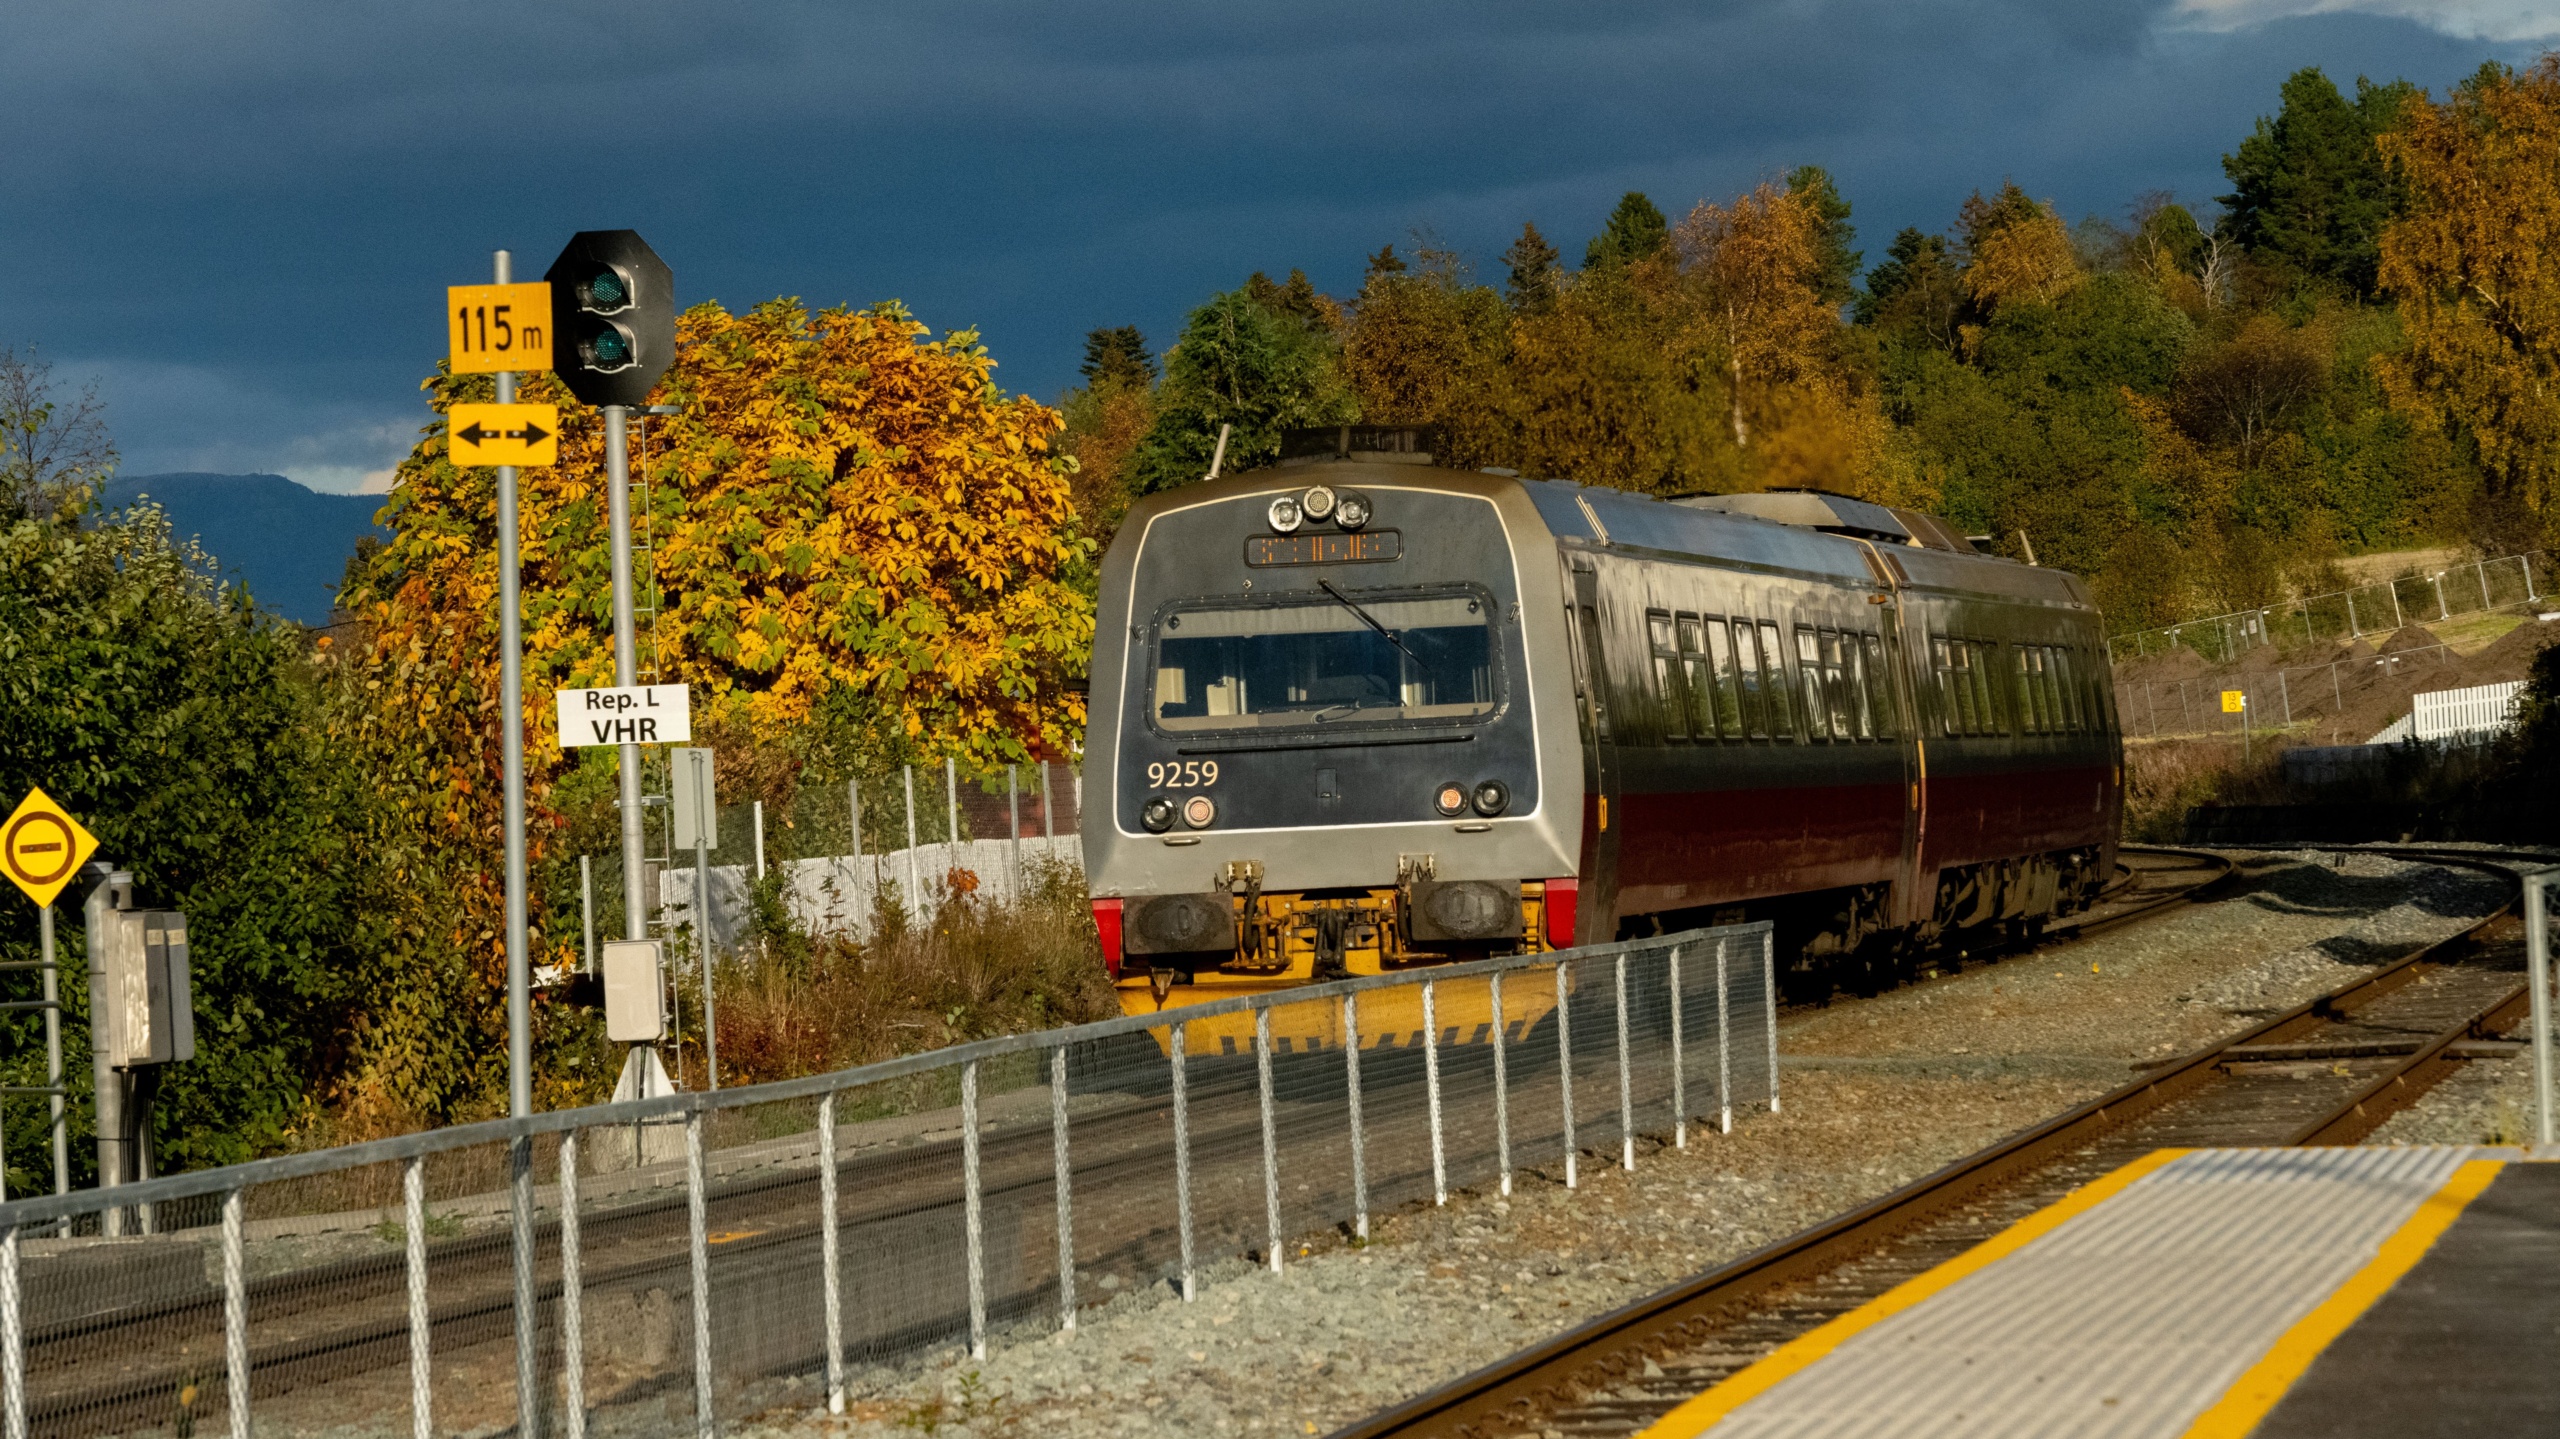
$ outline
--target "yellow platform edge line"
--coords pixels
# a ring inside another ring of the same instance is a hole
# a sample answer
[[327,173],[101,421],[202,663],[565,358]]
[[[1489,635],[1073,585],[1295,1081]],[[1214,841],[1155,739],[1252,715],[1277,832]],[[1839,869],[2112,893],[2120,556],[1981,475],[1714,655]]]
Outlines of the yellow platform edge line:
[[2242,1439],[2266,1417],[2315,1360],[2430,1251],[2472,1201],[2490,1186],[2507,1161],[2495,1159],[2476,1159],[2467,1161],[2380,1246],[2374,1258],[2277,1339],[2267,1352],[2184,1432],[2184,1439]]
[[1830,1354],[1853,1336],[1938,1294],[1968,1276],[2013,1253],[2194,1150],[2175,1148],[2154,1151],[2084,1186],[2019,1221],[1992,1238],[1791,1341],[1676,1408],[1643,1432],[1638,1439],[1693,1439],[1754,1398]]

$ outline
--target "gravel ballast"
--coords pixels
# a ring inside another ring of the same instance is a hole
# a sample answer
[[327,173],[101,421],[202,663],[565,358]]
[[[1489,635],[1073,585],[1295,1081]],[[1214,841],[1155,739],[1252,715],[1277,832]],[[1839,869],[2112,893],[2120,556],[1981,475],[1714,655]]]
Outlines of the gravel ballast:
[[1640,1149],[1633,1174],[1586,1156],[1579,1190],[1564,1190],[1557,1155],[1521,1174],[1514,1195],[1456,1194],[1448,1207],[1382,1217],[1365,1247],[1332,1235],[1306,1238],[1279,1276],[1230,1258],[1205,1270],[1198,1302],[1185,1305],[1160,1285],[1084,1312],[1074,1333],[998,1340],[983,1363],[951,1351],[907,1368],[858,1374],[846,1416],[776,1409],[737,1429],[763,1435],[949,1433],[1063,1435],[1324,1433],[1589,1319],[1840,1213],[2128,1080],[2135,1064],[2196,1048],[2470,923],[2504,897],[2494,878],[2375,857],[2268,854],[2248,859],[2230,898],[1866,999],[1798,1012],[1781,1021],[1785,1112],[1740,1116],[1730,1136],[1694,1127],[1687,1146]]

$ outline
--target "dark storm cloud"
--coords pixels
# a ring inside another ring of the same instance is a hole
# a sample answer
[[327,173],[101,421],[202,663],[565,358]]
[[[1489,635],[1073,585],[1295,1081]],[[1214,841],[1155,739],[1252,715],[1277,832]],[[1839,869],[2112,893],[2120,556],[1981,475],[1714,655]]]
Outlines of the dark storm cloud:
[[2011,177],[2070,213],[2115,212],[2147,188],[2204,200],[2220,189],[2219,160],[2299,65],[2441,85],[2519,47],[2453,39],[2405,20],[2334,14],[2210,32],[2154,3],[1580,5],[1125,5],[1094,13],[1032,3],[857,9],[836,5],[30,5],[20,0],[0,60],[14,138],[0,153],[0,342],[37,342],[68,368],[100,375],[134,467],[274,469],[340,485],[393,462],[423,412],[413,386],[441,348],[438,286],[484,278],[489,248],[508,244],[534,273],[573,228],[633,224],[669,256],[685,295],[742,304],[783,292],[826,304],[903,297],[929,325],[981,327],[1009,385],[1047,396],[1069,381],[1084,329],[1134,321],[1161,343],[1187,307],[1252,270],[1302,265],[1329,290],[1355,287],[1363,253],[1423,225],[1485,265],[1528,218],[1573,256],[1621,190],[1644,189],[1673,212],[1809,161],[1832,168],[1873,255],[1901,224],[1943,227],[1966,192]]

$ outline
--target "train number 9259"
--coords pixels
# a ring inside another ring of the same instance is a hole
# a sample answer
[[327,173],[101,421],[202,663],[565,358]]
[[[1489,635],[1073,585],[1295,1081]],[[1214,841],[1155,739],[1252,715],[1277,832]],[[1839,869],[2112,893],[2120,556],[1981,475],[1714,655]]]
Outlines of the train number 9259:
[[1178,761],[1149,763],[1147,771],[1150,788],[1189,788],[1215,786],[1219,777],[1219,765],[1214,761]]

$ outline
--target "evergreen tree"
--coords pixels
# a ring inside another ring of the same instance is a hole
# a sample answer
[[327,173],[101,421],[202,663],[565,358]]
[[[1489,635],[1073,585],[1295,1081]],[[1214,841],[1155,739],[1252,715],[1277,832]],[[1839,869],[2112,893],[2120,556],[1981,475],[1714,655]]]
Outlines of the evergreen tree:
[[1143,334],[1134,326],[1099,328],[1088,333],[1080,373],[1091,390],[1112,386],[1145,388],[1154,385],[1157,375],[1156,361],[1149,353]]
[[1131,491],[1142,496],[1205,477],[1222,423],[1233,427],[1224,465],[1232,472],[1275,459],[1283,432],[1292,428],[1346,424],[1358,418],[1358,407],[1342,375],[1333,319],[1339,310],[1294,270],[1289,285],[1277,285],[1257,273],[1239,290],[1217,296],[1190,314],[1183,334],[1169,354],[1155,419],[1132,460]]
[[1560,253],[1544,239],[1533,223],[1524,223],[1521,235],[1502,255],[1509,273],[1505,296],[1513,310],[1524,313],[1540,309],[1552,300],[1557,290]]
[[1366,276],[1370,278],[1385,274],[1402,273],[1408,269],[1406,262],[1396,254],[1393,244],[1389,244],[1373,255],[1369,256],[1367,261]]
[[2319,69],[2306,67],[2283,83],[2279,114],[2264,118],[2222,165],[2235,190],[2220,199],[2229,211],[2230,234],[2250,253],[2309,275],[2335,281],[2366,297],[2374,291],[2380,233],[2404,205],[2403,190],[2382,159],[2375,137],[2392,126],[2414,89],[2404,81],[2378,86],[2359,78],[2357,99],[2351,105]]
[[1669,224],[1660,210],[1640,191],[1627,192],[1613,211],[1601,234],[1588,243],[1585,268],[1594,269],[1646,259],[1665,248],[1669,242]]
[[1816,238],[1818,292],[1826,303],[1836,306],[1850,302],[1855,297],[1855,282],[1862,263],[1862,253],[1850,248],[1855,239],[1855,228],[1849,223],[1852,207],[1838,192],[1830,176],[1821,167],[1809,165],[1797,168],[1787,176],[1787,191],[1808,201],[1821,226]]

